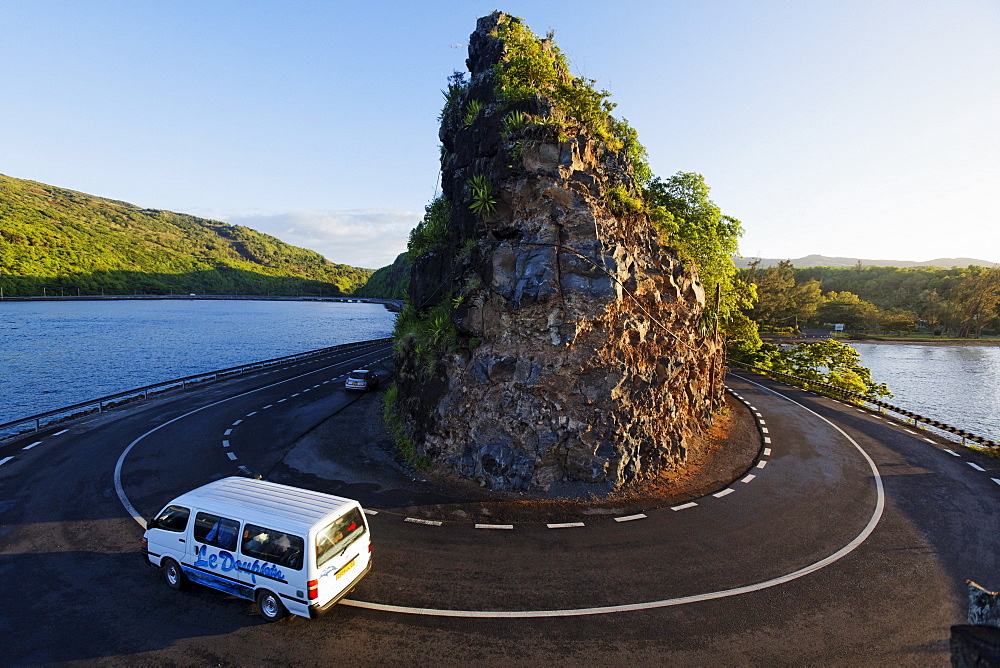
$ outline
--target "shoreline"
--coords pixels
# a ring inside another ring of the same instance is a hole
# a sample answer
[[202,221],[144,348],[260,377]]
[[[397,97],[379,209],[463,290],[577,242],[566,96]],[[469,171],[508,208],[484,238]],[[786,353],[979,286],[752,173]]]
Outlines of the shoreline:
[[850,339],[838,337],[791,337],[787,339],[775,339],[763,338],[763,342],[775,345],[790,344],[796,345],[830,339],[838,341],[845,344],[860,343],[883,345],[922,345],[948,347],[1000,347],[1000,339],[956,339],[938,340],[928,339],[924,340],[880,338]]
[[936,340],[911,340],[889,339],[854,339],[850,340],[840,339],[836,339],[846,344],[857,343],[863,343],[881,345],[922,345],[948,347],[995,347],[1000,346],[1000,340],[980,339],[934,341]]

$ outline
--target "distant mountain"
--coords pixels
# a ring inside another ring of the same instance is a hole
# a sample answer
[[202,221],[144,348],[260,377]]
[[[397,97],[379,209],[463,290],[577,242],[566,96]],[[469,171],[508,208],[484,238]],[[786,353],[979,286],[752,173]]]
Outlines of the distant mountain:
[[[814,267],[824,267],[847,268],[856,266],[860,262],[863,266],[894,267],[937,267],[944,268],[976,266],[993,267],[1000,263],[968,258],[940,258],[921,262],[915,261],[875,260],[817,255],[810,255],[800,258],[789,259],[791,263],[795,268]],[[774,258],[761,258],[759,266],[763,268],[773,266],[787,258],[778,259]],[[754,258],[733,258],[737,268],[747,268]]]
[[291,246],[276,238],[244,227],[167,211],[140,208],[133,205],[31,181],[0,175],[0,283],[5,297],[66,294],[161,294],[174,293],[338,296],[349,293],[366,282],[373,271],[333,263],[314,251]]

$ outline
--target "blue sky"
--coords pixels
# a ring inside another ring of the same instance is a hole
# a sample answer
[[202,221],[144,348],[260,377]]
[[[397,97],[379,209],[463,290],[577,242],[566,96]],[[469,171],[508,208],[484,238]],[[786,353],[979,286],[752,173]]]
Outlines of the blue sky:
[[375,268],[390,263],[435,191],[438,168],[437,116],[447,75],[464,67],[465,45],[477,18],[498,8],[520,16],[540,35],[551,27],[577,73],[598,80],[639,133],[657,175],[693,170],[704,175],[717,205],[744,223],[742,255],[793,258],[813,253],[881,259],[921,260],[962,256],[1000,262],[1000,3],[993,0],[666,2],[466,2],[149,2],[2,0],[0,6],[0,173],[126,201],[244,224],[322,253],[335,262]]

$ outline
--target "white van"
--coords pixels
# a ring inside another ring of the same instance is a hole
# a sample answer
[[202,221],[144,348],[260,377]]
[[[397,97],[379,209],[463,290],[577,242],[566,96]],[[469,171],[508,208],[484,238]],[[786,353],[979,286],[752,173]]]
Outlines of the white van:
[[263,617],[275,622],[288,612],[308,618],[318,617],[348,593],[371,569],[370,535],[364,511],[357,501],[256,479],[229,477],[197,488],[172,500],[155,518],[148,521],[141,548],[150,563],[162,568],[168,585],[179,590],[188,580],[257,602]]

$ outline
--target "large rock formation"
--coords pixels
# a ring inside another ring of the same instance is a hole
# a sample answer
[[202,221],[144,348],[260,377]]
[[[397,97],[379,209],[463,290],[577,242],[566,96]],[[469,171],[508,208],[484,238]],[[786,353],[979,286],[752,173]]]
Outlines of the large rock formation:
[[[454,77],[441,123],[443,198],[431,205],[419,232],[430,239],[414,262],[410,285],[410,306],[397,329],[397,412],[420,454],[436,466],[500,489],[547,489],[565,482],[591,483],[598,493],[656,474],[665,465],[684,460],[686,439],[704,427],[721,401],[722,354],[711,332],[698,333],[706,296],[695,272],[659,243],[660,234],[640,208],[628,204],[637,193],[632,158],[613,141],[600,140],[591,127],[560,108],[557,99],[537,92],[519,99],[498,88],[498,71],[509,64],[511,26],[520,30],[519,19],[498,13],[480,19],[469,43],[468,84]],[[550,40],[534,42],[555,64],[559,82],[574,86]]]

